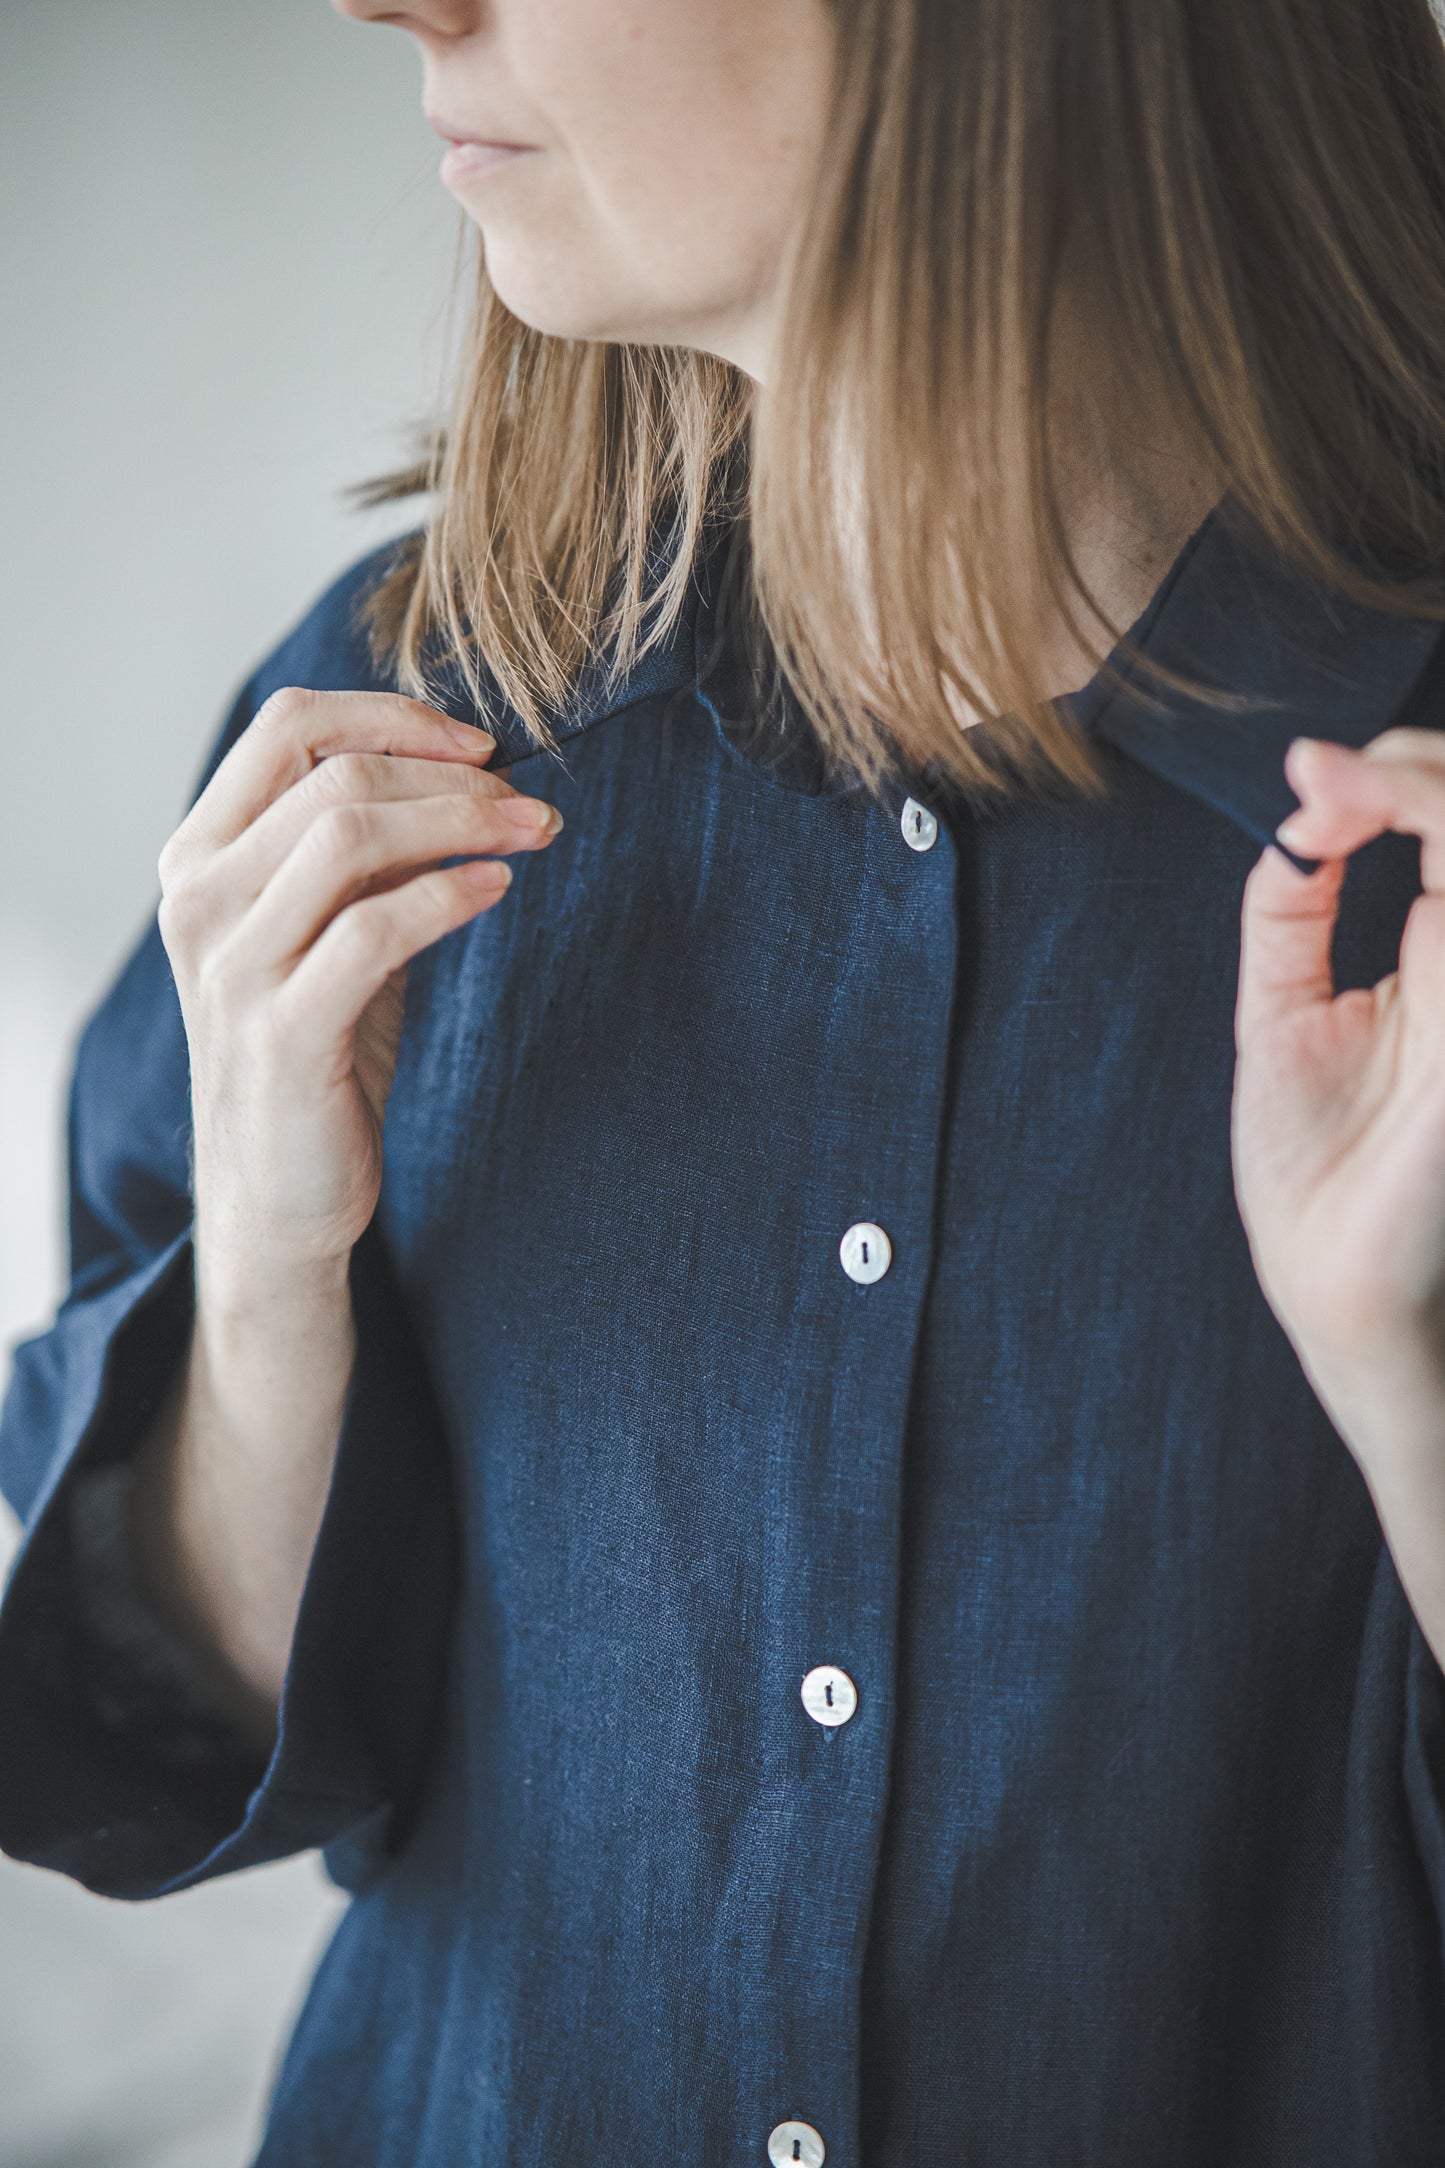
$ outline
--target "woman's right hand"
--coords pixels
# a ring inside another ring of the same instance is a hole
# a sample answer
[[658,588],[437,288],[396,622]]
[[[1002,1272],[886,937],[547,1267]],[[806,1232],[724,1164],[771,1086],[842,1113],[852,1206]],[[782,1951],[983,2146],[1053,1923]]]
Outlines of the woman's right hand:
[[[381,1179],[383,1119],[400,1037],[408,960],[499,901],[511,878],[502,856],[546,845],[561,827],[561,816],[487,771],[493,740],[419,702],[390,694],[316,692],[290,687],[271,695],[162,851],[160,929],[178,989],[191,1056],[197,1263],[204,1280],[230,1292],[343,1281],[350,1251],[375,1211]],[[460,866],[437,862],[476,853]]]

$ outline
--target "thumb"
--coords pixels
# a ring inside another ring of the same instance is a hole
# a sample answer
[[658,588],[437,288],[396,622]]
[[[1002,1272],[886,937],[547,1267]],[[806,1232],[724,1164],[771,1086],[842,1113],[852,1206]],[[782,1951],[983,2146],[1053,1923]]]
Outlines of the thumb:
[[1334,995],[1331,950],[1345,868],[1344,858],[1328,859],[1309,874],[1299,872],[1283,854],[1272,847],[1266,850],[1249,877],[1244,894],[1237,1036],[1241,1048],[1251,1032],[1294,1011],[1331,1001]]

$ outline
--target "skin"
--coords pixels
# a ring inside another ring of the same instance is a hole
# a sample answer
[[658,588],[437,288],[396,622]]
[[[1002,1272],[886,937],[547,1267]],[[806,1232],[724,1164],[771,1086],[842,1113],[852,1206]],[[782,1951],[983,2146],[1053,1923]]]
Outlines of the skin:
[[[557,824],[486,768],[491,742],[401,698],[288,691],[272,699],[162,854],[162,930],[181,998],[193,1065],[197,1320],[188,1361],[136,1465],[131,1534],[142,1577],[260,1741],[269,1739],[356,1354],[347,1260],[378,1199],[382,1131],[411,956],[503,898],[507,853],[550,846]],[[1392,731],[1361,755],[1301,742],[1288,769],[1304,808],[1286,840],[1326,862],[1311,879],[1267,851],[1245,895],[1234,1150],[1240,1201],[1264,1289],[1369,1482],[1406,1588],[1438,1657],[1445,1657],[1445,739]],[[824,0],[426,0],[402,9],[337,0],[340,13],[407,31],[423,60],[423,103],[440,133],[511,145],[505,158],[454,146],[444,177],[481,232],[492,281],[509,308],[538,329],[580,338],[671,342],[718,354],[766,382],[790,249],[827,131],[832,19]],[[1165,419],[1129,472],[1083,445],[1071,525],[1086,576],[1119,624],[1132,621],[1217,492],[1189,466]],[[1344,857],[1386,826],[1425,835],[1427,895],[1412,914],[1399,974],[1371,994],[1333,995],[1328,950]],[[1063,640],[1047,659],[1060,693],[1083,680],[1093,660]],[[435,861],[466,851],[473,863],[443,871]]]
[[[1286,773],[1302,804],[1277,832],[1287,847],[1322,863],[1303,876],[1276,850],[1267,850],[1248,881],[1244,904],[1233,1137],[1236,1189],[1263,1289],[1368,1484],[1405,1591],[1437,1660],[1445,1664],[1445,734],[1393,728],[1361,751],[1303,738],[1290,747]],[[1422,888],[1405,927],[1397,970],[1371,989],[1334,994],[1330,953],[1347,857],[1387,830],[1421,838]]]
[[782,263],[821,143],[833,33],[825,0],[505,0],[385,11],[365,0],[335,0],[341,14],[399,26],[414,37],[422,62],[422,104],[433,126],[527,145],[522,155],[485,173],[447,172],[447,184],[483,234],[490,277],[503,301],[525,322],[550,333],[593,340],[673,343],[712,351],[763,377]]
[[[561,816],[486,770],[492,739],[410,699],[284,689],[267,701],[162,853],[160,927],[179,993],[192,1065],[197,1316],[186,1366],[138,1460],[131,1496],[131,1547],[157,1602],[213,1670],[215,1687],[263,1741],[269,1733],[330,1472],[356,1349],[347,1277],[350,1252],[376,1208],[382,1171],[382,1123],[399,1044],[408,959],[499,901],[511,878],[504,856],[551,844]],[[464,853],[482,854],[447,869],[435,862]]]

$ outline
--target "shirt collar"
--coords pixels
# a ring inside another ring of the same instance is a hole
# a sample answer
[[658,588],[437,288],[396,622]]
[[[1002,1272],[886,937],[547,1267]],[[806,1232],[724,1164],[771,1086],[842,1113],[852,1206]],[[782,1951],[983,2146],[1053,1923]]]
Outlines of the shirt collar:
[[[830,774],[818,741],[801,708],[786,686],[771,689],[757,676],[739,641],[730,634],[727,596],[736,567],[726,535],[701,556],[690,581],[684,606],[668,634],[619,679],[600,665],[585,672],[571,696],[565,713],[550,720],[556,755],[565,760],[568,745],[599,724],[639,706],[691,696],[707,711],[723,743],[772,782],[812,795],[859,789],[857,780]],[[440,703],[485,726],[497,740],[496,764],[515,764],[540,751],[520,716],[495,698],[483,716],[464,692],[454,664],[439,668],[437,679]]]
[[1079,725],[1157,775],[1227,816],[1263,843],[1298,802],[1284,775],[1284,756],[1291,741],[1302,734],[1360,747],[1404,716],[1442,644],[1441,624],[1368,610],[1317,584],[1246,539],[1222,502],[1191,537],[1126,639],[1157,663],[1236,697],[1229,711],[1143,683],[1144,674],[1114,653],[1109,659],[1125,681],[1117,688],[1104,669],[1067,703]]
[[[598,724],[646,702],[693,689],[693,631],[688,612],[667,636],[620,679],[599,665],[585,671],[569,699],[565,714],[551,718],[550,726],[555,752],[565,760],[567,746]],[[455,665],[443,665],[437,672],[437,696],[441,705],[488,730],[497,741],[496,764],[521,762],[542,751],[521,716],[494,693],[481,709],[465,691]]]
[[[1245,538],[1226,501],[1215,507],[1184,546],[1149,603],[1097,674],[1066,701],[1077,725],[1266,842],[1297,801],[1283,773],[1286,748],[1300,734],[1360,746],[1403,717],[1438,652],[1445,661],[1441,624],[1368,610],[1309,580]],[[585,677],[554,732],[560,750],[596,724],[640,703],[691,693],[708,709],[726,741],[781,785],[813,794],[856,787],[845,780],[830,781],[811,730],[786,694],[772,719],[759,721],[759,693],[720,628],[716,597],[720,584],[716,560],[700,567],[676,627],[619,684],[600,669]],[[1187,677],[1235,696],[1229,710],[1152,687],[1123,651],[1127,644]],[[501,761],[520,760],[535,749],[518,717],[504,713],[493,727]]]

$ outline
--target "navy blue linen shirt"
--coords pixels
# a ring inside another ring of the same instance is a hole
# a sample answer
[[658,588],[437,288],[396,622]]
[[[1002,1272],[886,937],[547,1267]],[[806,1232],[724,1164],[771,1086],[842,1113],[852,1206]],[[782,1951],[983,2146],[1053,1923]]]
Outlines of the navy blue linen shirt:
[[[0,1842],[99,1891],[139,1899],[317,1843],[354,1892],[285,2061],[261,2158],[266,2168],[452,2168],[542,2161],[752,2168],[788,2118],[816,2128],[830,2168],[1413,2168],[1445,2159],[1445,1684],[1403,1597],[1364,1484],[1258,1290],[1233,1197],[1228,1132],[1241,888],[1291,801],[1281,754],[1300,731],[1360,744],[1394,721],[1445,717],[1440,628],[1363,613],[1286,573],[1214,514],[1191,541],[1136,630],[1156,656],[1245,695],[1235,715],[1177,700],[1164,715],[1099,676],[1076,702],[1109,777],[1101,801],[1035,792],[980,813],[914,776],[871,797],[823,776],[795,727],[760,733],[702,594],[672,640],[620,691],[579,693],[555,768],[523,771],[567,816],[559,844],[518,862],[510,899],[413,964],[379,1213],[352,1262],[361,1349],[269,1765],[231,1741],[183,1754],[87,1636],[68,1504],[83,1473],[126,1461],[183,1353],[190,1317],[187,1052],[168,964],[152,927],[84,1035],[72,1103],[74,1287],[53,1329],[20,1349],[2,1435],[6,1481],[28,1531],[0,1622]],[[222,747],[277,685],[379,686],[354,619],[377,559],[346,576],[245,687]],[[1336,955],[1343,984],[1392,969],[1419,856],[1392,837],[1352,861]],[[830,1729],[809,1718],[799,1682],[822,1663],[856,1683],[857,1713]],[[886,1230],[892,1266],[869,1286],[844,1274],[839,1238],[860,1220]],[[933,849],[910,848],[899,819],[908,789],[940,818]]]

